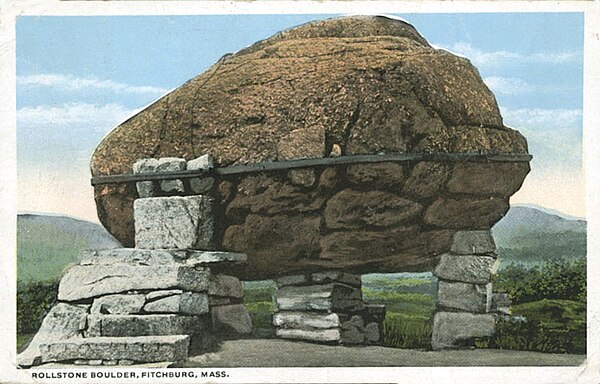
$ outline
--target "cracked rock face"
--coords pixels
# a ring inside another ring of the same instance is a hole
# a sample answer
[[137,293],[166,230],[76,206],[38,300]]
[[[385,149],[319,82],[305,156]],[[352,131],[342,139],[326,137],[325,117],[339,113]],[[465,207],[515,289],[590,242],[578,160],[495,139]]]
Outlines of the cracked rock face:
[[[383,17],[364,16],[332,19],[310,23],[275,35],[223,59],[113,130],[96,148],[91,165],[93,175],[129,173],[137,159],[166,157],[195,158],[206,153],[213,155],[215,166],[315,157],[382,153],[441,152],[486,152],[527,153],[527,142],[518,132],[503,126],[496,100],[468,60],[434,48],[409,24]],[[338,268],[357,273],[431,269],[440,254],[448,250],[452,232],[458,229],[486,229],[500,219],[508,207],[508,197],[518,189],[529,170],[528,163],[473,166],[425,162],[414,164],[376,164],[307,169],[216,180],[212,193],[218,204],[217,247],[248,253],[248,266],[236,273],[243,278],[267,278],[307,269]],[[133,201],[138,195],[134,185],[101,185],[94,187],[99,219],[126,247],[134,244]]]

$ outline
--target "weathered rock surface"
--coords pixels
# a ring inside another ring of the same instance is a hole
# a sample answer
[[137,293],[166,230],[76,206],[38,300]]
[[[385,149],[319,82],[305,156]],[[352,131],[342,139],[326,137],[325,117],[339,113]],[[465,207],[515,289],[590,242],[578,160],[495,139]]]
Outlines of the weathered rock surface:
[[222,334],[227,335],[233,334],[236,335],[250,334],[252,331],[252,321],[247,309],[243,304],[234,304],[232,305],[225,305],[213,307],[211,309],[212,322],[214,330]]
[[136,290],[154,290],[176,288],[191,291],[200,292],[208,290],[208,271],[200,270],[184,265],[159,265],[151,266],[137,265],[115,264],[113,265],[98,265],[82,266],[78,265],[71,267],[61,280],[59,286],[58,299],[62,301],[73,301],[111,294],[120,293]]
[[491,283],[484,285],[472,284],[460,282],[449,282],[441,280],[438,283],[437,305],[439,308],[477,313],[485,313],[490,311],[492,288]]
[[[225,58],[116,128],[100,144],[92,157],[92,175],[129,173],[137,159],[169,157],[192,159],[205,154],[211,155],[216,167],[267,161],[364,154],[442,152],[527,153],[527,142],[518,132],[503,126],[496,100],[468,60],[430,46],[413,27],[399,20],[367,16],[341,18],[314,22],[277,34]],[[361,273],[429,270],[450,245],[437,230],[488,229],[507,211],[508,197],[518,189],[529,169],[528,164],[496,163],[468,164],[429,162],[415,163],[388,163],[314,168],[217,178],[210,192],[219,205],[214,245],[221,249],[248,253],[248,268],[232,270],[231,274],[246,279],[273,278],[304,270],[338,269]],[[134,244],[133,201],[137,195],[135,185],[96,185],[95,196],[100,220],[126,247]]]
[[202,317],[196,316],[185,316],[173,314],[148,314],[144,315],[89,315],[88,320],[90,327],[100,332],[92,335],[95,336],[124,337],[133,336],[174,335],[186,334],[191,335],[198,334],[209,329],[208,325]]
[[280,328],[276,330],[277,337],[287,339],[304,340],[329,343],[327,342],[340,342],[341,338],[341,331],[339,328],[327,329],[316,329],[312,330],[300,329],[294,329]]
[[110,295],[104,296],[94,299],[94,301],[90,311],[92,313],[115,314],[126,314],[139,313],[144,305],[146,298],[143,294],[116,294],[114,295]]
[[452,254],[464,255],[486,255],[494,257],[496,254],[496,246],[491,231],[487,230],[482,231],[458,231],[454,234],[451,249]]
[[150,313],[179,313],[187,315],[199,315],[209,313],[209,305],[208,296],[206,293],[188,292],[183,292],[180,294],[175,294],[153,300],[144,305],[144,311]]
[[323,314],[323,313],[300,312],[288,311],[283,311],[275,314],[273,318],[273,324],[278,327],[285,328],[320,329],[324,329],[333,328],[341,326],[341,322],[338,314],[334,313]]
[[157,197],[137,199],[134,204],[135,234],[135,240],[136,248],[149,249],[190,249],[211,250],[214,246],[214,227],[213,204],[212,199],[202,196],[194,196],[182,197],[174,196],[172,197]]
[[459,347],[459,343],[468,340],[475,338],[479,338],[493,335],[495,330],[495,319],[493,315],[487,314],[453,313],[451,312],[437,312],[434,317],[432,333],[432,346],[433,350]]
[[322,311],[329,312],[339,311],[350,312],[364,310],[364,303],[362,300],[360,289],[342,284],[332,283],[332,284],[304,286],[285,286],[278,289],[276,303],[280,311]]
[[86,319],[90,305],[73,305],[65,303],[57,303],[49,312],[44,319],[38,331],[26,349],[18,355],[17,360],[18,365],[24,367],[29,367],[35,365],[39,365],[42,361],[42,354],[40,347],[44,344],[52,343],[67,339],[75,339],[83,337],[83,331],[86,327]]
[[43,344],[40,348],[44,362],[79,360],[106,360],[110,361],[129,360],[134,362],[184,361],[188,358],[189,336],[185,335],[167,336],[123,337],[112,337],[90,338],[61,341]]
[[391,193],[378,191],[369,191],[365,192],[349,190],[343,190],[331,198],[327,203],[324,213],[325,223],[327,228],[336,229],[350,229],[354,228],[358,229],[371,226],[384,227],[397,226],[411,221],[417,218],[422,208],[420,204],[414,202]]
[[455,255],[447,254],[443,254],[440,260],[434,271],[434,275],[441,279],[476,284],[488,284],[491,280],[491,276],[494,270],[496,259],[488,256]]
[[120,264],[143,265],[158,265],[178,263],[193,267],[198,266],[208,266],[215,268],[236,263],[242,263],[247,260],[247,256],[242,253],[215,251],[185,250],[172,249],[166,250],[156,250],[129,248],[117,248],[112,249],[85,251],[79,264],[84,266],[93,265],[107,265]]
[[243,287],[240,280],[232,276],[224,275],[211,275],[209,282],[209,289],[208,291],[209,295],[214,296],[229,297],[231,298],[242,299],[244,295]]

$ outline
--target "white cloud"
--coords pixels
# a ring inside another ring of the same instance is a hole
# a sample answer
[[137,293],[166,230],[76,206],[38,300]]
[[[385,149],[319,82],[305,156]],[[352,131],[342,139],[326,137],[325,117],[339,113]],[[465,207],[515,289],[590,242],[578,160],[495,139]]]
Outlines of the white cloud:
[[501,95],[516,95],[529,94],[534,92],[539,88],[533,85],[522,79],[518,78],[499,77],[491,76],[483,79],[484,81],[493,92],[494,94]]
[[575,62],[580,58],[581,54],[575,51],[569,52],[542,52],[525,54],[501,50],[497,51],[485,51],[475,47],[468,43],[464,42],[458,42],[446,48],[442,48],[470,59],[476,66],[486,66],[513,64],[517,63],[560,64]]
[[502,108],[502,114],[506,122],[514,127],[525,126],[547,130],[566,128],[572,130],[581,130],[583,111],[580,109],[547,109],[535,108],[531,109],[523,108],[518,109]]
[[55,74],[36,74],[34,75],[17,76],[17,83],[19,86],[38,87],[53,87],[65,90],[83,90],[90,89],[105,90],[124,93],[162,95],[170,91],[164,88],[149,86],[136,86],[124,83],[121,83],[110,80],[102,80],[90,78],[80,78],[69,75]]
[[23,107],[17,110],[17,121],[19,126],[42,127],[47,126],[49,127],[58,125],[62,126],[74,124],[78,124],[85,125],[89,127],[100,127],[105,126],[110,128],[125,120],[139,111],[126,108],[118,104],[110,104],[100,105],[84,103],[70,103],[57,106],[40,105],[35,107]]

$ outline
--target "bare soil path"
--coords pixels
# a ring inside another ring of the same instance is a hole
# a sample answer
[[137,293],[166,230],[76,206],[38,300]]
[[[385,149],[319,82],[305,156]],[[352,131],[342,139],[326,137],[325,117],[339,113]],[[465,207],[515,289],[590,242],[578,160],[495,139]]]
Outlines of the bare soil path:
[[377,366],[578,366],[585,362],[586,355],[558,354],[551,354],[523,351],[483,349],[444,351],[426,351],[399,349],[375,346],[363,347],[329,346],[301,342],[272,339],[250,339],[223,342],[221,351],[190,357],[185,367],[294,367]]

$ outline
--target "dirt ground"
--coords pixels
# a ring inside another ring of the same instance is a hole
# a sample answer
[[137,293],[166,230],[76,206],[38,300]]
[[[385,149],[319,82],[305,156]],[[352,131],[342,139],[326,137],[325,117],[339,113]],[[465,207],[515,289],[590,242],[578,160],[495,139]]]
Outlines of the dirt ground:
[[363,347],[329,346],[301,342],[272,339],[250,339],[246,340],[225,341],[218,352],[190,357],[184,367],[294,367],[365,366],[369,367],[378,366],[576,366],[584,363],[586,355],[558,354],[551,354],[523,351],[481,349],[446,351],[429,351],[407,350],[375,346]]

